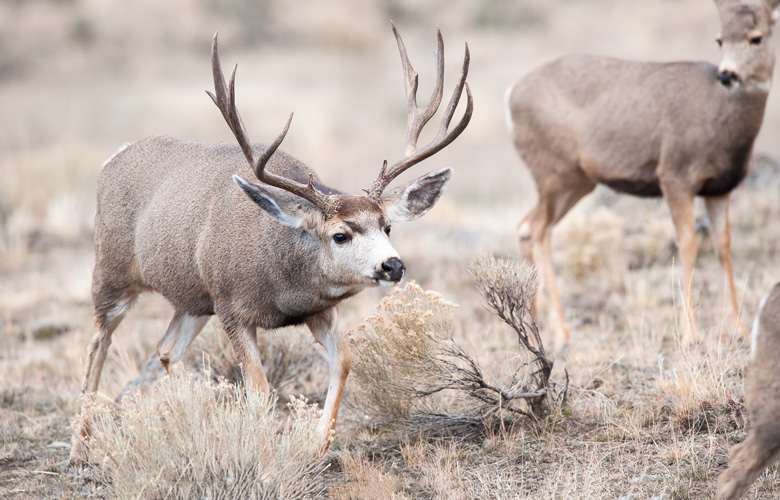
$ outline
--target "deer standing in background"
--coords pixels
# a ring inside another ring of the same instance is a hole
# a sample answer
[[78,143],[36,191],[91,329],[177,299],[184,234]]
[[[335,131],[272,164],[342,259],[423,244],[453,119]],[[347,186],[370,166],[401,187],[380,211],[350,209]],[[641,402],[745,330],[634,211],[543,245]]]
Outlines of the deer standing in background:
[[729,453],[729,468],[722,473],[719,480],[717,495],[717,500],[735,500],[741,497],[758,475],[762,471],[780,458],[780,425],[777,420],[780,413],[780,338],[780,282],[762,300],[759,312],[753,326],[751,351],[747,379],[746,405],[749,411],[750,428],[748,436],[743,442],[732,447]]
[[548,304],[549,321],[558,350],[567,347],[570,336],[555,283],[551,251],[551,228],[585,195],[601,183],[619,192],[642,196],[663,196],[670,209],[682,262],[684,301],[683,337],[692,342],[700,337],[694,313],[692,281],[697,249],[693,212],[694,197],[703,196],[724,278],[731,319],[742,331],[732,271],[728,214],[729,194],[746,175],[755,139],[759,131],[772,78],[775,54],[771,44],[773,12],[780,0],[716,0],[723,30],[717,40],[723,51],[719,67],[705,62],[638,62],[586,55],[569,55],[540,67],[507,90],[507,118],[514,145],[533,176],[538,190],[538,203],[517,226],[523,257],[538,264]]
[[[158,347],[159,358],[166,368],[183,359],[189,347],[211,315],[217,314],[243,367],[247,385],[258,391],[269,392],[258,349],[257,328],[269,329],[306,323],[316,340],[327,349],[330,377],[324,412],[318,426],[324,450],[329,445],[350,366],[349,346],[339,330],[337,304],[367,287],[398,283],[406,268],[389,241],[390,222],[413,220],[425,214],[439,199],[453,171],[449,168],[433,171],[397,189],[385,189],[399,174],[449,145],[468,126],[474,103],[466,79],[470,60],[467,44],[462,70],[435,137],[424,148],[417,145],[420,131],[435,113],[442,99],[444,62],[442,33],[437,33],[436,80],[428,105],[419,109],[416,98],[418,77],[411,65],[401,37],[393,26],[403,66],[408,116],[404,154],[391,168],[385,163],[366,195],[351,196],[325,186],[307,165],[277,149],[287,133],[292,116],[271,146],[251,145],[235,105],[235,68],[227,86],[220,65],[215,34],[211,50],[215,93],[210,94],[236,138],[238,145],[211,145],[173,137],[152,137],[123,148],[105,163],[99,178],[95,227],[95,264],[92,289],[97,331],[88,347],[82,395],[93,399],[113,333],[140,292],[157,291],[175,307],[175,314]],[[72,440],[71,463],[83,461],[82,439],[88,434],[88,423],[83,415]],[[465,87],[467,109],[454,127],[449,127]],[[246,181],[254,176],[259,182]]]

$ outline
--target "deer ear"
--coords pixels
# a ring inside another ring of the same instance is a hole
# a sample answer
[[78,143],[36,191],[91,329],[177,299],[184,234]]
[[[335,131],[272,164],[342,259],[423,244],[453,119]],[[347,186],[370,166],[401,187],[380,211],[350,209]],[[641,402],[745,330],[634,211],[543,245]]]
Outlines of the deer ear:
[[386,208],[387,214],[391,221],[411,221],[420,217],[429,211],[439,199],[452,175],[452,168],[445,168],[427,174],[413,181],[407,185],[390,191],[382,195],[382,200]]
[[232,179],[241,190],[254,202],[261,208],[280,223],[286,226],[293,228],[301,227],[305,218],[302,212],[305,208],[299,203],[295,205],[279,196],[275,196],[272,192],[258,185],[250,183],[246,181],[238,175],[233,175]]

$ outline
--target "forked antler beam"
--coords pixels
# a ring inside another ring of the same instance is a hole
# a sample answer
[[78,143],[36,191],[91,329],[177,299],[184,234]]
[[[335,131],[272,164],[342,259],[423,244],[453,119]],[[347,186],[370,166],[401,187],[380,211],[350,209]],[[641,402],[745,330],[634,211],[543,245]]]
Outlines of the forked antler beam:
[[323,212],[326,218],[330,218],[337,212],[338,206],[336,201],[333,197],[318,190],[313,184],[313,175],[309,174],[309,184],[302,184],[284,177],[265,171],[266,164],[275,152],[287,134],[293,116],[292,112],[282,132],[278,135],[274,142],[266,148],[259,158],[255,160],[252,146],[236,107],[235,98],[235,79],[237,64],[233,69],[228,86],[226,85],[218,54],[218,34],[215,33],[212,43],[212,68],[215,92],[206,91],[220,111],[233,133],[247,160],[252,167],[258,179],[264,183],[287,191],[311,202]]
[[[378,202],[389,183],[404,171],[441,150],[457,138],[467,126],[471,118],[473,110],[473,99],[466,80],[470,59],[468,44],[466,44],[462,72],[445,111],[436,136],[424,148],[418,148],[417,144],[421,130],[436,112],[442,99],[443,89],[444,57],[443,39],[440,30],[437,30],[438,47],[435,56],[437,73],[433,93],[424,109],[417,106],[418,75],[412,67],[403,41],[394,24],[391,26],[396,39],[402,63],[407,97],[407,127],[404,154],[398,162],[388,168],[386,160],[377,179],[368,192],[370,197]],[[454,128],[448,130],[456,108],[460,100],[464,87],[467,95],[466,109],[463,116]]]

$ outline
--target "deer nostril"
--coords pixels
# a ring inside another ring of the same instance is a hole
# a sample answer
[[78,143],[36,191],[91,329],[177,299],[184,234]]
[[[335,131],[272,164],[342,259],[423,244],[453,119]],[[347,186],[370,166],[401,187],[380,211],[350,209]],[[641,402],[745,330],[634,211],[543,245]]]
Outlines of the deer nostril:
[[398,281],[402,278],[405,270],[404,263],[398,258],[394,257],[389,259],[382,263],[382,270],[386,272],[391,280]]
[[729,85],[737,80],[737,76],[734,72],[730,71],[723,71],[718,74],[718,78],[722,85]]

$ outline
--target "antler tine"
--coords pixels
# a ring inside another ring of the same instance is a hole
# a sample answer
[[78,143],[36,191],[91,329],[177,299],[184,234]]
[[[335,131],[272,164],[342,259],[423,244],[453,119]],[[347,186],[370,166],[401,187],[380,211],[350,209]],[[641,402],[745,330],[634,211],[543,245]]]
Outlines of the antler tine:
[[237,65],[235,65],[231,74],[229,86],[226,84],[218,54],[218,33],[215,33],[212,42],[211,57],[212,55],[212,69],[215,91],[216,95],[207,90],[206,92],[221,112],[224,118],[234,135],[249,163],[254,165],[254,157],[250,142],[248,138],[242,122],[235,105],[235,77],[237,69]]
[[473,109],[473,101],[469,87],[466,81],[468,73],[470,61],[470,52],[467,42],[465,48],[464,60],[461,75],[446,109],[437,136],[445,135],[448,129],[456,108],[461,97],[464,86],[467,94],[467,108],[466,113],[457,126],[453,131],[453,136],[447,144],[456,138],[465,128],[470,120]]
[[271,183],[267,181],[273,179],[274,175],[265,171],[265,167],[268,161],[277,149],[286,136],[293,118],[294,114],[291,112],[285,125],[281,133],[277,137],[272,144],[267,147],[256,163],[252,164],[256,175],[262,182]]
[[[423,127],[435,113],[442,99],[444,62],[443,55],[443,40],[439,29],[437,30],[438,48],[436,55],[437,74],[433,94],[427,106],[421,110],[416,103],[417,75],[412,68],[401,37],[393,24],[392,26],[398,45],[403,65],[407,95],[408,116],[405,151],[403,157],[389,169],[385,165],[369,191],[369,196],[377,201],[390,182],[407,169],[441,150],[457,138],[467,126],[473,113],[473,98],[466,80],[471,56],[466,43],[462,71],[445,112],[436,135],[429,144],[419,149],[416,144]],[[458,123],[453,129],[448,130],[455,111],[460,101],[464,87],[466,91],[466,110]]]
[[313,174],[309,175],[308,184],[303,184],[265,171],[265,167],[284,139],[288,131],[293,117],[293,112],[289,117],[284,128],[271,145],[266,148],[259,158],[255,161],[252,146],[237,110],[235,96],[235,78],[237,66],[232,71],[229,83],[226,85],[218,54],[217,32],[212,40],[212,69],[215,89],[215,93],[205,91],[220,110],[225,120],[233,133],[247,160],[252,167],[258,179],[266,184],[282,189],[309,201],[322,210],[327,219],[337,213],[338,205],[334,198],[316,189],[313,184]]
[[431,119],[438,109],[442,98],[443,90],[443,74],[444,70],[443,41],[440,30],[437,30],[437,51],[435,55],[436,71],[435,82],[432,94],[426,106],[420,110],[417,104],[418,75],[414,70],[409,59],[404,43],[394,24],[390,23],[398,46],[404,73],[408,115],[405,154],[408,154],[415,150],[420,133],[425,124]]

